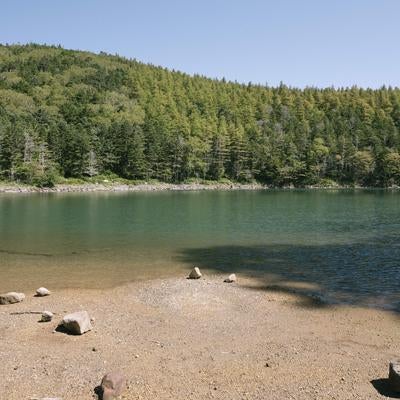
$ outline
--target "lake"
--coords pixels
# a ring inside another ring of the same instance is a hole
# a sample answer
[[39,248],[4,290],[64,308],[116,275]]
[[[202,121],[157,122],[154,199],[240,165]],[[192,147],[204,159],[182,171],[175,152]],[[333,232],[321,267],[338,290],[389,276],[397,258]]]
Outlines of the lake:
[[237,191],[59,194],[0,195],[0,291],[31,290],[43,285],[52,289],[63,288],[96,288],[109,287],[140,279],[186,275],[193,266],[198,266],[206,273],[235,272],[240,276],[255,276],[263,289],[289,291],[294,288],[301,293],[314,293],[333,303],[346,303],[400,310],[400,192],[377,190],[344,190],[286,191],[272,190],[267,191]]

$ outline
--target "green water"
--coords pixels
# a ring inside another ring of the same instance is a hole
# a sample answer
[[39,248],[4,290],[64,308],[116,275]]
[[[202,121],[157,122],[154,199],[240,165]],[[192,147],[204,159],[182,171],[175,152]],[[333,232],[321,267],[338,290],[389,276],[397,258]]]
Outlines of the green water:
[[232,271],[242,275],[257,276],[261,286],[287,287],[283,284],[306,284],[330,301],[396,308],[400,305],[400,192],[376,191],[252,191],[60,194],[0,195],[0,290],[30,290],[42,285],[52,288],[73,287],[97,288],[113,286],[133,280],[186,274],[193,265],[212,272]]

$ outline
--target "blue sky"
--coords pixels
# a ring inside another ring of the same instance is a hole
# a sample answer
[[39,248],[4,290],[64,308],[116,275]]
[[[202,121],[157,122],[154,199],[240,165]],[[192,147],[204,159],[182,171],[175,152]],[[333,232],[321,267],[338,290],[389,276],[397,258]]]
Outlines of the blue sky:
[[277,86],[281,81],[292,86],[348,86],[377,87],[384,85],[400,86],[400,0],[169,0],[2,0],[0,15],[0,43],[25,43],[29,42],[59,44],[67,48],[108,52],[186,72],[244,82],[266,83]]

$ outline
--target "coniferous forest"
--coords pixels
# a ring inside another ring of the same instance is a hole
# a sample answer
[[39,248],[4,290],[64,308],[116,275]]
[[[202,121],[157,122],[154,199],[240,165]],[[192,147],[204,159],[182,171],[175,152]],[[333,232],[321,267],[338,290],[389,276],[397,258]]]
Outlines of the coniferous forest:
[[95,54],[32,44],[32,45],[0,45],[0,180],[21,182],[41,186],[51,186],[62,178],[84,178],[109,177],[148,181],[181,182],[193,180],[228,180],[240,182],[259,182],[276,186],[328,185],[334,182],[347,185],[388,186],[400,184],[400,89],[385,87],[375,90],[357,88],[291,88],[282,84],[278,87],[236,83],[185,74],[107,54]]

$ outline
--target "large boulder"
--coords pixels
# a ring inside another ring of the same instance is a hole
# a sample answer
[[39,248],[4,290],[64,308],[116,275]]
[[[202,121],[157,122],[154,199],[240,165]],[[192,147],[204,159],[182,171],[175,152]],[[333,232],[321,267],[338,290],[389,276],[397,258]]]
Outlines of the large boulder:
[[389,383],[392,390],[400,393],[400,360],[396,360],[389,363]]
[[41,297],[47,296],[51,294],[51,293],[48,289],[44,287],[40,287],[40,288],[36,290],[36,296]]
[[126,387],[126,379],[122,373],[118,372],[108,372],[103,378],[101,384],[102,392],[103,392],[102,396],[103,400],[111,400],[121,396],[123,391]]
[[193,269],[189,275],[188,279],[197,279],[201,278],[202,275],[200,269],[197,267],[193,268]]
[[234,274],[230,274],[229,277],[224,280],[224,282],[228,283],[232,283],[237,281],[236,275]]
[[86,332],[91,330],[92,328],[90,317],[87,311],[81,311],[65,315],[61,323],[62,326],[68,333],[76,335],[81,335]]
[[0,304],[3,305],[16,303],[21,302],[25,299],[25,295],[24,293],[10,292],[5,294],[0,295]]

